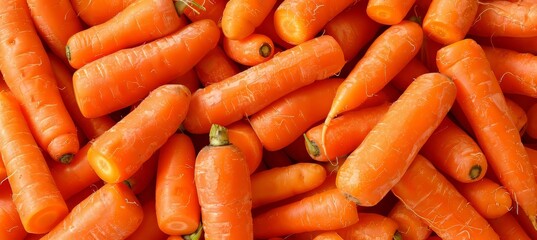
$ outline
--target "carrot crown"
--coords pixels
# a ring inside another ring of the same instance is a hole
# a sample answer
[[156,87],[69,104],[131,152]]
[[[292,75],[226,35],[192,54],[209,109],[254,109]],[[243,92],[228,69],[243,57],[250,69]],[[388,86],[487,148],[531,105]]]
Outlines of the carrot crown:
[[210,146],[223,146],[228,145],[230,144],[227,129],[226,127],[216,124],[212,124],[209,134],[209,142]]
[[196,231],[193,233],[189,235],[185,235],[182,237],[186,240],[199,240],[201,237],[203,230],[202,224],[201,221]]

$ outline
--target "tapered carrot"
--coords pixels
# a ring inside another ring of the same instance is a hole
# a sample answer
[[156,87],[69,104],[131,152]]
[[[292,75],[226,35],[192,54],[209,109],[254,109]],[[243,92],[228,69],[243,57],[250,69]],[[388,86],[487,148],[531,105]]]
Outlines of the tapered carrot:
[[149,240],[147,239],[156,240],[165,240],[168,238],[168,234],[164,233],[159,227],[157,220],[157,216],[155,204],[156,200],[154,199],[150,199],[152,200],[142,203],[143,213],[143,217],[142,221],[136,230],[125,239],[128,240]]
[[437,55],[437,62],[439,70],[453,79],[457,87],[457,101],[469,122],[478,142],[490,166],[499,179],[501,185],[505,186],[515,200],[531,219],[537,230],[537,202],[533,200],[537,198],[537,186],[528,156],[522,144],[519,132],[509,117],[506,103],[500,87],[481,47],[474,40],[466,39],[442,48]]
[[127,7],[127,6],[136,1],[137,0],[116,0],[112,1],[108,0],[71,0],[72,5],[79,18],[85,23],[90,26],[98,25],[105,22],[114,16]]
[[190,21],[193,22],[205,19],[210,19],[214,21],[219,26],[221,25],[221,21],[224,9],[228,0],[220,0],[202,1],[184,0],[180,0],[175,3],[179,8]]
[[367,14],[370,18],[379,23],[386,25],[392,25],[397,24],[403,20],[414,4],[416,0],[406,0],[402,1],[392,0],[369,0],[367,6]]
[[266,61],[273,57],[274,51],[274,44],[271,39],[267,36],[262,34],[257,33],[253,33],[239,40],[235,40],[227,38],[223,38],[223,48],[226,54],[237,63],[247,66],[253,66]]
[[156,215],[159,227],[164,232],[170,235],[184,235],[192,233],[198,228],[200,220],[200,206],[194,181],[194,169],[196,154],[192,141],[187,135],[181,134],[173,134],[160,149],[156,181],[155,197],[156,201]]
[[144,189],[148,187],[151,181],[155,178],[157,170],[158,152],[156,152],[146,161],[142,165],[133,175],[124,181],[135,194],[139,194],[144,191]]
[[176,31],[187,24],[186,18],[179,16],[172,0],[138,0],[129,5],[115,16],[105,22],[76,33],[68,39],[65,49],[66,55],[70,65],[74,68],[77,69],[94,60],[122,49],[131,47],[160,38]]
[[431,229],[443,239],[499,239],[497,235],[488,223],[441,173],[436,170],[430,162],[421,155],[417,155],[413,162],[399,182],[395,184],[391,191],[412,211],[427,223]]
[[243,39],[255,32],[255,27],[258,27],[269,13],[276,3],[276,0],[254,1],[230,0],[226,4],[222,16],[222,30],[227,39],[238,40]]
[[141,204],[133,193],[125,183],[119,183],[115,184],[106,184],[79,204],[58,224],[48,233],[41,240],[56,239],[124,239],[136,230],[143,220],[143,210]]
[[478,4],[477,14],[469,31],[469,34],[481,36],[525,37],[537,37],[537,14],[534,13],[537,11],[537,5],[527,2],[492,1],[485,1]]
[[241,120],[227,126],[227,130],[229,139],[231,143],[239,148],[243,154],[247,163],[248,168],[250,173],[252,173],[257,169],[261,162],[263,153],[263,146],[256,133],[252,127],[250,123],[245,120]]
[[534,104],[526,111],[527,121],[526,133],[531,137],[537,139],[537,103],[535,104]]
[[351,153],[337,172],[337,187],[359,205],[364,206],[372,206],[378,203],[401,178],[420,149],[442,120],[455,100],[456,89],[452,80],[440,73],[429,73],[419,76],[391,106],[382,118],[368,134],[358,148]]
[[390,211],[387,217],[393,219],[397,224],[397,230],[403,239],[409,239],[422,240],[427,238],[433,232],[424,221],[415,213],[406,207],[402,201],[398,201]]
[[511,213],[507,213],[497,218],[488,220],[494,230],[498,234],[501,239],[510,239],[529,240],[531,239],[525,231],[518,222],[518,221]]
[[73,84],[78,104],[83,115],[87,117],[98,117],[131,105],[145,97],[150,91],[161,85],[166,83],[190,70],[208,51],[216,46],[219,35],[219,30],[214,22],[210,20],[202,20],[190,24],[178,31],[152,42],[128,49],[124,49],[101,58],[92,62],[77,70],[73,76]]
[[201,83],[205,87],[213,83],[221,81],[234,75],[240,72],[239,68],[235,62],[227,56],[223,49],[219,46],[217,46],[210,51],[196,64],[194,68]]
[[391,85],[402,92],[407,88],[414,79],[423,74],[430,72],[430,71],[425,65],[418,57],[414,57],[399,73],[396,74],[390,82]]
[[210,144],[198,152],[194,169],[195,175],[195,182],[197,190],[199,202],[201,207],[201,214],[205,239],[253,239],[253,229],[251,209],[252,205],[252,192],[249,171],[246,162],[242,153],[237,147],[230,143],[227,134],[227,129],[222,126],[214,124],[209,134]]
[[184,126],[187,131],[193,133],[208,133],[211,124],[216,123],[222,125],[227,125],[241,119],[245,116],[251,115],[265,107],[279,98],[299,88],[310,84],[317,80],[324,79],[338,72],[344,64],[343,54],[337,42],[331,36],[322,36],[282,52],[265,62],[249,68],[233,76],[195,92],[192,97],[192,101]]
[[281,38],[287,42],[294,45],[302,43],[312,38],[333,18],[355,2],[354,0],[342,0],[338,1],[316,0],[312,1],[298,0],[285,0],[276,8],[274,15],[274,23],[276,31]]
[[322,233],[316,236],[313,240],[343,240],[343,239],[337,232],[333,231],[329,231],[329,232]]
[[331,120],[340,114],[356,107],[363,103],[369,96],[378,92],[417,54],[422,43],[422,31],[420,26],[414,22],[406,21],[400,23],[392,26],[387,29],[379,36],[374,41],[369,47],[364,55],[358,62],[340,86],[332,103],[331,109],[326,118],[322,136],[324,143],[324,137]]
[[27,234],[23,226],[20,218],[12,199],[12,192],[8,182],[0,180],[0,239],[20,240],[24,239]]
[[179,127],[187,112],[190,100],[190,92],[185,86],[181,85],[168,84],[161,86],[154,90],[131,112],[110,129],[94,141],[88,151],[88,161],[99,177],[105,181],[111,183],[123,181],[133,175],[140,167],[145,162],[154,154]]
[[445,0],[433,0],[430,4],[426,14],[423,20],[423,32],[431,39],[442,44],[449,44],[461,40],[465,37],[473,23],[478,11],[478,1],[476,0],[453,1]]
[[0,1],[0,13],[1,17],[0,26],[2,33],[0,37],[0,69],[5,81],[13,94],[22,105],[22,109],[36,142],[43,149],[55,160],[65,163],[69,162],[71,157],[78,151],[79,145],[75,126],[63,103],[46,53],[32,22],[26,2],[21,0]]
[[483,217],[489,219],[497,218],[507,213],[512,207],[512,201],[511,197],[505,188],[494,181],[486,177],[485,177],[480,180],[475,182],[467,183],[453,182],[454,185],[458,190]]
[[54,182],[43,155],[41,151],[38,147],[34,139],[23,115],[18,102],[9,92],[0,92],[0,125],[4,128],[0,133],[0,150],[2,158],[13,194],[13,201],[21,220],[25,230],[30,233],[46,233],[65,216],[68,212],[67,206]]

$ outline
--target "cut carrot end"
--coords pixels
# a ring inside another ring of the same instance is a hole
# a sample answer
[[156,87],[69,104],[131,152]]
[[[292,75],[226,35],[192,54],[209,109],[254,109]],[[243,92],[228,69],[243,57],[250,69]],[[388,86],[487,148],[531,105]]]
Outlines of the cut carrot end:
[[63,164],[69,164],[72,160],[74,156],[74,154],[72,154],[68,153],[70,154],[66,154],[62,155],[59,159],[59,162]]
[[67,44],[65,48],[66,52],[66,57],[68,61],[71,61],[71,55],[70,48]]
[[169,219],[162,223],[163,225],[163,229],[167,229],[166,230],[165,232],[171,235],[176,235],[191,234],[196,232],[198,228],[200,223],[198,222],[193,221],[190,218],[177,215],[171,218],[173,219]]
[[49,231],[56,225],[68,214],[68,210],[66,206],[57,205],[57,206],[50,207],[42,210],[33,215],[28,221],[25,225],[25,229],[29,232],[37,234],[41,234],[45,233]]
[[226,127],[216,124],[212,124],[209,134],[209,135],[210,146],[222,146],[229,145],[229,139]]
[[481,175],[482,171],[482,167],[479,165],[475,165],[473,166],[472,166],[469,172],[469,176],[471,180],[473,180],[478,179]]
[[269,43],[263,43],[259,49],[259,54],[264,58],[270,57],[272,52],[272,48]]
[[196,231],[193,233],[189,235],[185,235],[182,237],[186,240],[198,240],[200,239],[203,232],[203,227],[201,221]]
[[371,7],[367,8],[367,12],[370,17],[376,21],[382,24],[389,25],[398,24],[396,23],[400,22],[395,20],[395,13],[393,9],[389,7],[375,6],[377,7]]
[[111,161],[110,161],[104,156],[91,147],[88,151],[88,160],[90,164],[96,173],[100,178],[106,182],[111,183],[118,183],[121,177],[120,171],[116,165]]
[[318,146],[315,142],[310,140],[306,135],[307,134],[303,134],[303,135],[305,139],[305,143],[306,149],[309,155],[313,156],[314,157],[318,157],[320,154],[320,150]]
[[449,44],[455,42],[464,38],[464,34],[459,31],[459,29],[452,26],[451,23],[431,22],[424,22],[424,31],[426,31],[429,37],[435,41],[442,44]]
[[400,232],[396,230],[396,231],[393,236],[393,240],[402,240],[403,238],[403,237]]

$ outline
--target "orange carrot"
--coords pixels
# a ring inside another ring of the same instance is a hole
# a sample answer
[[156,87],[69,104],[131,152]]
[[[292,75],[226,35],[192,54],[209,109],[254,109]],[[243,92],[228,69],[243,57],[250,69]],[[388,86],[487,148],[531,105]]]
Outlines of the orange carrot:
[[498,177],[500,182],[510,193],[513,198],[523,209],[537,228],[537,201],[533,200],[537,198],[537,185],[528,156],[522,144],[518,130],[509,116],[506,103],[500,87],[481,47],[474,40],[466,39],[442,48],[437,55],[437,62],[439,70],[453,79],[457,87],[457,101],[469,122],[478,142],[491,168]]
[[417,155],[413,162],[399,182],[392,188],[392,192],[412,211],[427,223],[431,229],[443,239],[499,239],[498,235],[496,234],[488,223],[441,173],[436,170],[430,162],[421,155]]
[[526,111],[527,121],[526,133],[531,137],[537,139],[537,103],[535,104],[534,104]]
[[73,208],[79,204],[85,199],[98,190],[105,184],[103,181],[96,181],[96,182],[89,185],[80,191],[73,195],[67,199],[66,198],[66,203],[69,210],[71,212]]
[[78,69],[86,64],[99,58],[122,49],[136,46],[142,43],[151,41],[162,37],[174,32],[187,24],[185,18],[179,16],[172,0],[138,0],[129,5],[115,16],[105,22],[76,33],[68,39],[65,50],[68,61],[73,68]]
[[0,69],[5,81],[13,94],[21,104],[23,112],[28,122],[31,132],[39,146],[43,149],[55,160],[67,164],[74,153],[78,152],[79,144],[75,126],[62,101],[48,57],[32,22],[26,1],[19,0],[0,1],[1,28],[0,41],[4,44],[0,44]]
[[322,136],[324,143],[324,137],[331,120],[341,113],[357,107],[363,103],[368,97],[378,92],[416,55],[420,48],[422,41],[422,31],[420,26],[414,22],[404,21],[387,29],[378,37],[377,37],[367,50],[365,54],[358,62],[340,86],[332,103],[332,106],[326,118]]
[[181,85],[168,84],[161,86],[154,90],[131,112],[110,129],[96,139],[92,144],[88,151],[88,161],[99,177],[105,181],[111,183],[116,183],[125,180],[134,174],[144,162],[148,160],[166,141],[179,127],[187,112],[190,100],[190,92],[185,86]]
[[478,11],[478,1],[476,0],[453,1],[447,0],[433,0],[430,4],[426,14],[423,20],[423,31],[432,40],[442,44],[449,44],[461,40],[465,37],[473,23]]
[[197,72],[193,69],[191,69],[184,74],[168,82],[170,84],[179,84],[184,85],[192,92],[194,92],[201,87],[200,79],[198,79]]
[[274,51],[274,45],[271,39],[267,36],[262,34],[257,33],[253,33],[239,40],[235,40],[227,38],[223,38],[223,48],[225,52],[231,59],[240,64],[247,66],[253,66],[266,61],[273,57]]
[[360,220],[354,224],[349,226],[335,231],[344,239],[362,240],[373,239],[391,239],[396,240],[400,239],[399,233],[397,231],[397,222],[390,218],[376,213],[359,213],[358,216]]
[[367,6],[367,14],[370,18],[379,23],[386,25],[392,25],[400,23],[404,19],[411,8],[414,4],[416,0],[405,0],[401,1],[397,0],[369,0]]
[[481,36],[525,37],[537,37],[537,16],[534,11],[537,11],[537,4],[526,2],[492,1],[483,1],[478,4],[477,14],[469,31],[469,34]]
[[136,197],[126,184],[122,183],[115,184],[107,184],[102,187],[80,203],[58,224],[48,233],[41,240],[58,239],[76,239],[82,237],[89,237],[97,239],[124,239],[135,231],[141,224],[143,217],[143,210],[140,203]]
[[[271,10],[269,14],[267,15],[263,21],[255,30],[256,33],[260,33],[265,35],[269,37],[274,43],[276,48],[281,47],[284,49],[288,49],[293,47],[294,45],[287,42],[282,39],[281,38],[276,31],[276,29],[274,23],[274,13],[277,8],[279,5],[283,0],[278,0]],[[275,53],[277,52],[276,50]]]
[[531,238],[532,239],[536,239],[537,237],[537,231],[533,226],[528,217],[523,211],[519,211],[518,206],[515,206],[510,212],[510,214],[515,217],[520,225]]
[[333,18],[355,2],[354,0],[341,0],[337,1],[321,0],[305,1],[307,0],[284,0],[276,9],[274,13],[274,23],[277,34],[284,40],[289,43],[295,45],[299,44],[311,39],[322,30],[323,27]]
[[0,239],[13,240],[20,240],[24,239],[27,234],[23,226],[20,218],[12,199],[12,192],[8,182],[6,181],[0,180]]
[[406,207],[402,201],[398,201],[390,211],[387,216],[392,219],[397,223],[397,230],[403,239],[417,239],[415,240],[426,239],[433,232],[424,221],[415,213]]
[[196,188],[194,181],[194,169],[196,154],[193,144],[189,137],[183,134],[173,134],[160,149],[156,181],[155,197],[156,201],[156,215],[160,229],[167,234],[172,235],[184,235],[192,233],[198,228],[200,221],[200,208]]
[[322,233],[316,236],[313,240],[343,240],[343,239],[338,233],[334,231],[330,231],[328,232]]
[[414,57],[398,74],[396,74],[390,82],[391,85],[402,92],[407,88],[414,79],[423,74],[430,72],[430,71],[425,65],[418,57]]
[[494,181],[486,177],[485,177],[478,181],[467,183],[453,182],[454,185],[458,190],[482,216],[487,219],[492,219],[497,218],[507,213],[512,207],[512,201],[511,197],[505,188]]
[[149,240],[147,239],[156,240],[167,240],[168,235],[161,230],[157,222],[157,216],[155,204],[155,199],[150,199],[152,200],[142,203],[143,213],[143,217],[142,221],[136,230],[125,239],[128,240]]
[[358,148],[351,153],[337,172],[337,188],[352,198],[359,206],[372,206],[378,203],[401,178],[420,149],[442,120],[455,100],[456,90],[452,80],[442,74],[436,73],[428,73],[420,76],[413,82],[390,108],[365,138]]
[[483,46],[489,46],[508,49],[516,51],[522,53],[526,53],[537,54],[537,37],[505,37],[491,36],[485,37],[473,36],[469,36],[475,40]]
[[488,220],[494,230],[498,234],[501,239],[510,239],[529,240],[531,239],[526,233],[525,231],[518,222],[516,218],[510,213],[507,213],[497,218]]
[[255,208],[270,203],[274,202],[308,191],[317,187],[323,183],[326,178],[326,171],[321,165],[314,163],[297,163],[288,166],[276,168],[258,172],[251,175],[252,195],[252,207]]
[[187,131],[193,133],[208,133],[211,124],[216,123],[222,125],[227,125],[241,119],[245,116],[251,115],[265,107],[279,98],[299,88],[312,83],[316,80],[324,79],[338,72],[344,64],[343,54],[337,42],[331,36],[322,36],[282,52],[265,62],[249,68],[233,76],[195,92],[192,97],[192,101],[184,126]]
[[3,129],[0,132],[0,151],[12,191],[13,202],[19,215],[25,230],[30,233],[46,233],[64,217],[67,215],[68,211],[66,204],[54,182],[43,155],[36,143],[32,135],[20,108],[19,103],[9,92],[0,92],[0,125]]
[[198,152],[194,169],[195,175],[195,182],[197,190],[199,202],[201,207],[201,218],[203,222],[203,227],[205,239],[253,239],[253,228],[251,211],[252,203],[252,196],[250,176],[247,164],[242,153],[237,147],[230,143],[227,134],[227,129],[222,126],[213,124],[209,134],[210,144]]
[[155,178],[157,170],[158,152],[156,152],[146,161],[142,165],[133,175],[124,181],[135,194],[140,194],[145,188],[149,186],[150,182]]
[[192,22],[193,22],[205,19],[210,19],[214,21],[219,26],[221,25],[221,21],[224,9],[228,0],[192,1],[194,0],[180,0],[176,2],[176,7],[178,7],[180,13],[182,11],[187,18]]
[[338,189],[333,189],[307,197],[301,200],[278,207],[270,209],[258,215],[254,216],[253,224],[254,228],[254,236],[257,238],[265,238],[281,236],[297,233],[320,230],[335,230],[349,226],[358,222],[359,217],[356,205],[345,197]]
[[71,0],[72,5],[79,18],[81,18],[83,22],[90,26],[98,25],[105,22],[120,12],[136,0],[112,0],[114,1],[106,0]]
[[255,32],[255,28],[259,26],[270,12],[276,3],[276,0],[254,1],[233,0],[229,0],[224,9],[222,17],[222,30],[227,39],[240,40],[245,38]]
[[246,120],[241,120],[227,126],[228,137],[231,143],[240,149],[244,156],[247,163],[250,174],[256,170],[260,164],[262,159],[263,150],[263,146],[251,125]]
[[150,91],[161,85],[166,83],[190,70],[208,51],[216,46],[219,35],[219,30],[214,22],[210,20],[203,20],[192,23],[172,34],[149,43],[128,49],[124,49],[101,58],[92,62],[77,70],[73,76],[73,84],[78,104],[83,115],[90,118],[104,115],[131,105],[145,97]]
[[220,46],[217,46],[210,51],[196,64],[194,68],[201,83],[205,87],[213,83],[221,81],[236,74],[240,72],[239,68],[235,62],[229,58],[224,51]]

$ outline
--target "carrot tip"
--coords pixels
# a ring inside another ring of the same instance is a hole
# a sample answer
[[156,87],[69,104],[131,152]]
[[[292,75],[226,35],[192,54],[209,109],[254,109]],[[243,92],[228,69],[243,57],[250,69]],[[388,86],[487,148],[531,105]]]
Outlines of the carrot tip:
[[59,158],[59,162],[63,164],[69,164],[72,160],[74,156],[74,154],[68,153],[63,155]]
[[393,240],[402,240],[403,238],[403,237],[400,232],[396,230],[393,236]]
[[303,135],[305,139],[305,143],[306,149],[309,155],[313,156],[314,157],[318,157],[320,154],[320,150],[318,146],[315,142],[310,140],[306,135],[307,134],[303,134]]
[[186,240],[198,240],[200,239],[203,232],[203,225],[200,221],[200,223],[196,231],[193,233],[189,235],[185,235],[182,237]]
[[217,124],[212,124],[209,135],[210,146],[224,146],[229,144],[229,140],[227,130],[225,127]]
[[471,180],[473,180],[478,179],[479,175],[480,177],[482,172],[482,167],[479,165],[476,165],[472,166],[469,172],[469,176]]
[[272,47],[267,43],[263,43],[259,49],[259,54],[264,58],[270,57],[272,52]]

